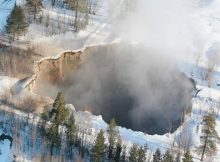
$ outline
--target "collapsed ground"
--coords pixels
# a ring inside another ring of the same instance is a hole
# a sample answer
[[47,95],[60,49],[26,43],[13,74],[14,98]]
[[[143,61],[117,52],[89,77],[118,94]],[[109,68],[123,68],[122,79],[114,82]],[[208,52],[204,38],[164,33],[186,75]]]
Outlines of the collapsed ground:
[[[72,103],[79,110],[86,110],[98,115],[102,115],[105,121],[109,122],[111,118],[115,118],[118,124],[125,127],[134,130],[145,132],[149,134],[163,134],[167,132],[173,132],[184,120],[184,115],[191,111],[191,93],[193,90],[193,86],[189,79],[178,71],[174,64],[168,61],[164,64],[155,66],[154,62],[158,61],[158,57],[153,54],[153,51],[143,50],[142,47],[131,47],[125,44],[112,44],[114,45],[94,46],[88,47],[82,52],[68,52],[61,54],[61,56],[55,59],[46,59],[39,62],[35,65],[36,78],[34,82],[30,83],[29,87],[32,87],[32,90],[42,95],[53,97],[62,90],[68,103]],[[150,62],[144,61],[142,66],[139,58],[146,57],[152,58]]]
[[[151,150],[155,150],[158,147],[164,150],[170,148],[171,146],[184,148],[188,148],[192,151],[196,162],[200,158],[195,151],[197,146],[200,144],[199,138],[201,133],[201,118],[210,111],[212,107],[216,113],[219,112],[219,86],[218,66],[215,67],[215,71],[212,72],[211,87],[209,81],[205,80],[207,71],[207,66],[209,61],[205,53],[205,52],[212,42],[218,40],[219,36],[219,2],[216,0],[213,1],[204,1],[199,9],[195,11],[194,17],[199,18],[198,24],[205,29],[205,33],[207,32],[210,37],[205,44],[201,44],[201,49],[193,51],[195,55],[189,57],[189,60],[181,62],[182,66],[182,70],[187,76],[192,78],[197,81],[197,87],[200,91],[197,97],[192,100],[192,112],[191,116],[187,116],[185,121],[178,130],[172,134],[168,134],[161,136],[149,136],[149,135],[131,131],[124,128],[120,128],[120,133],[127,146],[131,146],[132,143],[137,143],[142,146],[146,142],[148,143]],[[52,28],[53,25],[47,28],[42,25],[34,23],[30,27],[26,40],[31,41],[31,44],[35,44],[37,48],[35,50],[41,54],[47,51],[46,56],[53,56],[64,50],[81,48],[83,44],[100,43],[111,41],[108,30],[110,29],[109,21],[105,21],[102,16],[98,17],[94,16],[95,18],[86,30],[78,33],[66,32],[68,33],[60,33],[56,28]],[[59,7],[52,10],[48,4],[44,11],[49,13],[51,20],[50,18],[50,23],[58,21],[53,18],[58,17],[57,14],[63,15],[67,15],[66,10],[60,10]],[[106,129],[106,125],[103,122],[100,117],[92,116],[93,125],[90,126],[94,132],[93,136],[96,136],[96,130],[101,128]],[[11,83],[15,80],[13,79],[5,77],[1,77],[1,84],[3,89],[6,87],[5,82],[10,87]],[[219,162],[219,150],[214,157],[207,157],[207,160]],[[220,132],[219,126],[220,124],[220,119],[218,113],[217,113],[216,120],[216,126],[217,132]],[[101,5],[103,11],[107,11],[105,5]],[[201,43],[196,38],[194,43]],[[104,15],[102,11],[96,15]],[[217,145],[218,151],[220,148],[219,143]],[[16,72],[13,72],[13,75],[17,76]],[[12,43],[13,45],[17,46],[17,43]],[[96,19],[103,19],[97,22]],[[32,65],[30,69],[32,72]],[[19,95],[13,97],[17,98]],[[86,117],[91,116],[87,114]],[[68,18],[65,24],[67,24]],[[183,138],[183,141],[179,140]],[[23,45],[18,44],[22,47]],[[1,104],[1,109],[3,108]]]

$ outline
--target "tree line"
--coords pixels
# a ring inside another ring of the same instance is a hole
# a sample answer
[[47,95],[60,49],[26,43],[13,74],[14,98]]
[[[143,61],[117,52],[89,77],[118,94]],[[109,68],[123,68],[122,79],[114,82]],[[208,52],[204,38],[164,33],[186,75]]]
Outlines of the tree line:
[[[55,157],[59,157],[65,161],[76,159],[87,160],[95,162],[109,161],[122,162],[144,162],[150,159],[150,162],[193,162],[193,157],[190,152],[190,150],[188,150],[182,155],[173,151],[169,149],[163,154],[159,148],[155,151],[152,157],[148,153],[148,145],[140,146],[134,143],[129,149],[122,141],[118,127],[114,118],[110,122],[108,128],[105,130],[101,129],[98,133],[93,143],[87,143],[85,139],[83,133],[75,121],[75,114],[71,112],[66,108],[63,94],[59,92],[53,104],[53,108],[50,110],[45,109],[41,116],[41,120],[39,122],[39,128],[43,139],[46,144],[45,146],[49,150],[44,157],[49,157],[49,161],[53,161]],[[65,140],[65,147],[62,146]],[[209,152],[206,149],[205,152]]]
[[[75,111],[73,111],[66,105],[64,97],[62,93],[58,93],[53,105],[45,108],[41,115],[37,125],[33,124],[36,116],[25,115],[21,117],[9,113],[9,117],[1,117],[0,126],[5,134],[11,135],[13,139],[13,148],[16,158],[17,154],[30,154],[33,161],[40,161],[44,162],[55,161],[87,161],[100,162],[104,161],[127,162],[193,162],[196,150],[198,154],[197,159],[199,158],[203,161],[215,154],[217,150],[216,143],[219,139],[218,135],[215,129],[215,122],[216,114],[212,112],[204,115],[201,125],[200,145],[194,150],[193,157],[190,149],[182,150],[176,150],[172,144],[169,148],[164,149],[158,148],[154,153],[149,149],[147,144],[143,145],[133,144],[125,143],[122,138],[118,127],[114,117],[110,122],[107,128],[99,130],[97,133],[91,133],[91,129],[88,131],[77,123],[75,120]],[[80,119],[84,122],[85,119]],[[34,120],[30,122],[29,120]]]

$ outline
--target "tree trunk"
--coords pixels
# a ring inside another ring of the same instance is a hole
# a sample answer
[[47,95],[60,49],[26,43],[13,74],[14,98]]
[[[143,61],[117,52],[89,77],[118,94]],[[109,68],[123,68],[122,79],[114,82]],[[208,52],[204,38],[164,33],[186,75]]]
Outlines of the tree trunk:
[[208,136],[207,134],[205,142],[202,152],[201,162],[202,161],[204,160],[204,156],[207,144]]
[[55,4],[55,0],[52,0],[52,6],[56,5]]
[[52,162],[53,150],[54,144],[52,142],[50,149],[50,162]]
[[75,14],[75,19],[74,24],[75,32],[79,31],[78,30],[78,4],[79,6],[78,2],[79,4],[78,0],[76,1]]
[[37,6],[35,6],[34,9],[34,20],[35,22],[36,18]]

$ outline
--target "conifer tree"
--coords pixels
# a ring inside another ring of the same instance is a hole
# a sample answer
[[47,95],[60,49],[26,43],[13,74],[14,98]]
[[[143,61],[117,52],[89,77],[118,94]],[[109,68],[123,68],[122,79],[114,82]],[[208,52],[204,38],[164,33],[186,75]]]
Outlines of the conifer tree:
[[13,39],[15,39],[15,38],[20,36],[26,32],[27,30],[28,25],[25,21],[25,17],[22,9],[20,6],[17,6],[16,3],[12,11],[11,12],[11,13],[7,19],[6,30],[7,33],[12,35]]
[[119,135],[118,128],[117,130],[117,125],[114,118],[110,121],[110,123],[107,130],[109,135],[108,141],[109,141],[108,153],[108,157],[110,160],[114,158],[115,157],[114,154],[116,147],[116,142]]
[[74,114],[71,114],[70,118],[66,125],[67,130],[66,134],[67,138],[67,141],[68,145],[67,146],[69,151],[68,151],[70,158],[72,155],[73,146],[76,140],[76,130],[77,132],[76,128]]
[[[52,158],[54,148],[58,148],[59,149],[61,143],[61,139],[59,131],[59,127],[63,124],[64,124],[68,125],[66,123],[68,115],[68,110],[65,106],[65,102],[63,94],[60,92],[59,92],[53,104],[53,108],[50,113],[49,111],[48,117],[50,118],[51,124],[50,124],[46,133],[47,140],[50,147],[50,158]],[[69,126],[68,128],[72,130],[74,129],[74,125],[70,125],[69,123],[68,127]],[[68,136],[70,139],[70,135],[72,139],[72,135],[70,132],[68,132]],[[73,122],[73,119],[70,119],[70,122]],[[44,117],[44,116],[45,115],[41,116]]]
[[212,113],[209,114],[204,116],[202,122],[203,127],[202,128],[202,133],[200,137],[201,144],[198,148],[198,153],[201,154],[201,161],[203,161],[204,157],[204,155],[212,155],[216,153],[216,139],[219,139],[218,135],[215,129],[216,122],[215,121],[215,115]]
[[57,109],[58,108],[60,104],[65,103],[64,101],[64,97],[62,93],[63,92],[59,92],[57,95],[57,96],[54,101],[53,106],[54,109]]
[[138,162],[138,146],[135,144],[134,143],[129,152],[129,162]]
[[183,160],[182,158],[183,162],[193,162],[193,158],[192,155],[191,155],[189,150],[188,149],[184,155]]
[[60,92],[59,92],[56,98],[54,104],[53,102],[53,107],[55,110],[56,115],[55,116],[55,122],[58,124],[56,125],[65,124],[66,120],[67,120],[68,114],[69,113],[68,110],[65,105],[65,102],[63,94]]
[[34,20],[36,20],[36,15],[38,11],[39,11],[42,6],[42,0],[27,0],[26,6],[28,7],[29,12],[33,13],[31,12],[33,12],[34,16]]
[[101,131],[99,132],[95,141],[95,143],[93,147],[92,148],[91,153],[91,157],[92,161],[97,162],[102,162],[104,157],[105,149],[105,143],[104,132],[103,130],[99,130]]
[[126,147],[127,146],[123,145],[122,150],[121,160],[122,162],[126,162]]
[[115,159],[114,157],[115,162],[119,162],[121,159],[122,147],[121,143],[121,139],[119,138],[117,142],[116,146]]
[[161,153],[161,152],[159,148],[155,151],[155,152],[153,156],[153,161],[151,162],[161,162],[162,161],[161,158],[162,160]]
[[46,134],[46,128],[45,127],[47,123],[49,120],[47,109],[47,107],[44,107],[44,109],[41,115],[41,120],[39,120],[38,125],[40,133],[42,136],[43,138]]
[[146,160],[146,156],[147,148],[142,146],[140,146],[138,150],[138,162],[145,162]]
[[167,150],[163,156],[162,162],[174,162],[174,159],[169,150]]
[[178,152],[175,158],[175,162],[181,162],[181,157],[180,152]]
[[53,151],[56,146],[57,149],[60,145],[61,140],[60,142],[59,130],[59,126],[55,123],[52,123],[49,128],[47,136],[49,142],[50,150],[50,157],[54,156],[53,155]]

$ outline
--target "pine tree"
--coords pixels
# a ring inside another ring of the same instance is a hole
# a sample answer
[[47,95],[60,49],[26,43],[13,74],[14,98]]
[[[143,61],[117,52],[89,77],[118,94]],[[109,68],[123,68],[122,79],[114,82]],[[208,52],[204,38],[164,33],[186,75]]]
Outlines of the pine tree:
[[24,16],[22,8],[19,6],[17,6],[16,3],[11,13],[7,19],[6,30],[7,33],[12,35],[14,40],[16,36],[17,37],[18,37],[25,33],[27,30],[28,25],[25,21],[25,16]]
[[28,7],[29,12],[33,12],[34,16],[34,20],[36,20],[36,16],[37,12],[41,9],[42,5],[42,0],[27,0],[26,6]]
[[135,144],[134,143],[129,152],[129,162],[138,162],[138,146]]
[[153,161],[151,162],[161,162],[162,161],[161,158],[162,160],[161,156],[161,152],[159,148],[155,151],[155,152],[153,156]]
[[163,156],[162,162],[174,162],[174,159],[169,150],[167,150]]
[[121,160],[122,162],[126,162],[126,146],[124,144],[122,150]]
[[182,158],[183,162],[193,162],[192,158],[193,160],[193,157],[191,155],[189,150],[188,149],[184,155],[183,160]]
[[110,121],[110,123],[107,130],[109,135],[108,141],[109,141],[108,153],[108,157],[110,160],[114,158],[114,154],[116,147],[116,141],[119,135],[118,128],[117,130],[117,125],[114,118]]
[[202,128],[202,133],[200,137],[201,145],[197,148],[198,153],[201,153],[201,161],[203,161],[204,157],[204,155],[211,155],[215,154],[216,150],[216,139],[219,139],[218,135],[215,129],[215,124],[216,126],[215,119],[215,115],[212,113],[209,114],[204,116],[202,122],[203,127]]
[[70,118],[67,124],[66,123],[67,132],[66,132],[68,147],[68,151],[70,158],[72,155],[73,146],[76,140],[76,130],[77,132],[76,128],[74,114],[71,114]]
[[[54,148],[59,149],[60,149],[61,139],[59,131],[59,127],[63,124],[66,124],[67,128],[68,128],[67,133],[67,135],[68,139],[72,141],[72,132],[69,131],[74,131],[74,124],[76,123],[72,123],[72,126],[71,124],[66,122],[67,120],[68,114],[68,110],[65,106],[65,101],[62,93],[60,92],[59,92],[53,104],[53,108],[48,114],[46,111],[43,113],[41,118],[45,125],[47,121],[44,119],[46,119],[50,120],[51,124],[48,127],[48,129],[45,129],[46,131],[45,135],[50,148],[50,160],[52,160],[53,152]],[[72,117],[69,122],[74,122]]]
[[57,122],[57,124],[62,125],[60,124],[65,124],[67,120],[69,112],[65,105],[65,103],[61,104],[60,104],[57,110],[57,113],[55,117],[55,122]]
[[38,123],[38,127],[41,135],[43,138],[46,134],[46,125],[49,120],[48,114],[47,107],[44,107],[44,109],[41,115],[41,118]]
[[54,156],[53,155],[53,150],[56,146],[57,149],[60,145],[61,139],[60,141],[59,131],[59,127],[56,123],[52,123],[49,128],[47,135],[48,141],[49,141],[50,151],[50,157]]
[[66,122],[68,115],[69,111],[68,113],[68,110],[65,105],[65,102],[63,94],[60,92],[59,92],[56,98],[54,103],[53,104],[53,108],[54,108],[56,113],[55,117],[55,121],[57,124],[58,125],[64,124]]
[[176,156],[174,161],[177,162],[181,162],[181,156],[179,151]]
[[121,143],[121,139],[119,138],[116,145],[115,157],[114,158],[115,162],[119,162],[121,159],[122,147]]
[[92,161],[97,162],[102,162],[104,157],[105,150],[105,146],[104,142],[105,144],[104,131],[102,130],[101,129],[97,136],[95,143],[96,144],[92,147],[91,154]]
[[143,146],[139,147],[138,152],[138,162],[145,162],[146,160],[146,156],[147,148],[145,147],[141,147]]
[[57,95],[57,96],[53,104],[53,108],[56,109],[58,108],[60,104],[65,103],[63,94],[61,93],[63,92],[59,92]]

